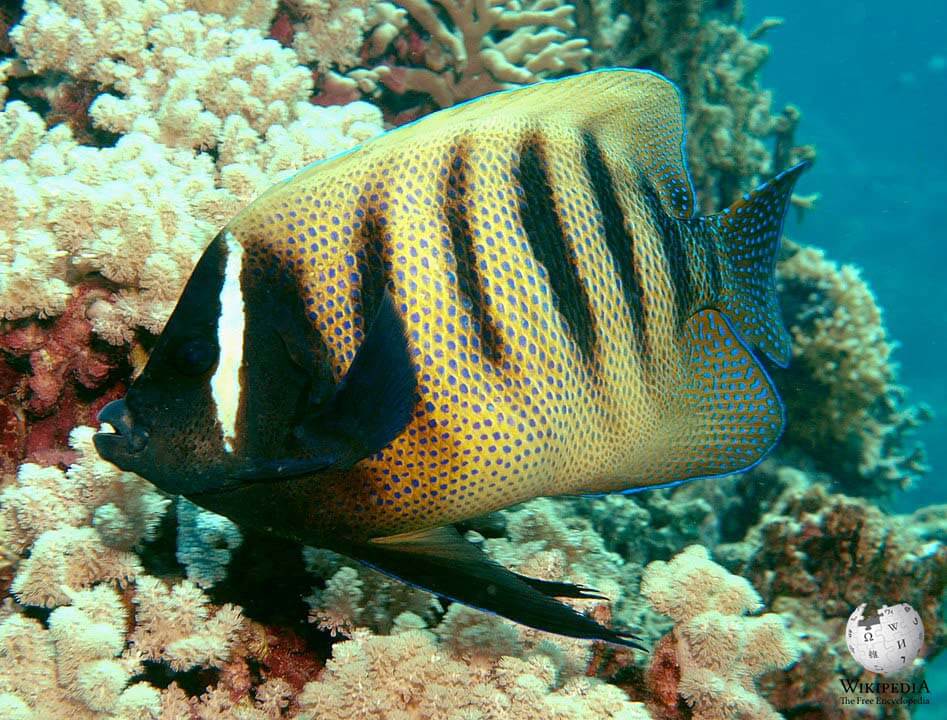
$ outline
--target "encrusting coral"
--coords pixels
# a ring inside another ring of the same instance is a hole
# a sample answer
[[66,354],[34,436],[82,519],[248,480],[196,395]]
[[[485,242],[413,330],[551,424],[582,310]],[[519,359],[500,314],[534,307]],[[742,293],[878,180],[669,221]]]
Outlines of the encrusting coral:
[[[938,506],[921,509],[915,515],[889,516],[863,499],[829,493],[822,484],[814,484],[800,471],[786,471],[785,488],[741,542],[718,546],[717,553],[728,567],[753,582],[768,606],[790,616],[793,631],[805,638],[800,662],[787,673],[773,673],[768,679],[772,701],[786,710],[814,703],[841,713],[843,692],[837,677],[856,677],[863,672],[845,648],[845,622],[852,609],[863,602],[874,608],[896,601],[909,603],[920,613],[927,632],[924,656],[934,655],[947,644],[947,633],[942,622],[944,592],[947,587],[947,548],[943,529],[947,526],[947,507]],[[920,661],[912,670],[916,678],[924,671]]]

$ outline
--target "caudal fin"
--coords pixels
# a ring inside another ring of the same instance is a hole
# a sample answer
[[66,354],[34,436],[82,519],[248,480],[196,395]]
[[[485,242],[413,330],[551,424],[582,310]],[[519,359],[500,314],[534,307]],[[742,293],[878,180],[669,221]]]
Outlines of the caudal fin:
[[747,194],[727,209],[713,217],[720,240],[719,249],[725,261],[724,286],[717,304],[740,337],[750,346],[763,352],[774,362],[783,367],[789,362],[792,341],[782,321],[776,294],[774,267],[784,220],[794,185],[799,176],[811,164],[806,161],[791,167]]

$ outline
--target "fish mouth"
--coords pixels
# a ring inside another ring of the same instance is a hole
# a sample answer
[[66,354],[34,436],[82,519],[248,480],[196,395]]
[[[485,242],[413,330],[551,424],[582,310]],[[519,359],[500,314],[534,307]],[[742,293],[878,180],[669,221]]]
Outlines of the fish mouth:
[[121,459],[139,454],[146,447],[149,433],[140,427],[136,427],[125,400],[117,400],[107,404],[98,414],[97,418],[101,425],[99,432],[93,434],[93,442],[101,457],[122,467]]

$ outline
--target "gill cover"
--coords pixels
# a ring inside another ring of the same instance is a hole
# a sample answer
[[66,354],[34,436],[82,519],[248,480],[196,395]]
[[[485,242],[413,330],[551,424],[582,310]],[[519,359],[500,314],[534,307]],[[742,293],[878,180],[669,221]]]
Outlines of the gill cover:
[[100,455],[122,468],[138,473],[167,492],[190,495],[226,490],[248,482],[262,482],[329,469],[344,469],[383,448],[402,431],[410,418],[415,400],[415,381],[402,322],[387,292],[346,374],[336,383],[325,344],[309,318],[298,278],[267,253],[247,251],[227,229],[217,236],[200,259],[146,365],[123,399],[107,405],[99,417],[116,431],[98,433],[94,440]]

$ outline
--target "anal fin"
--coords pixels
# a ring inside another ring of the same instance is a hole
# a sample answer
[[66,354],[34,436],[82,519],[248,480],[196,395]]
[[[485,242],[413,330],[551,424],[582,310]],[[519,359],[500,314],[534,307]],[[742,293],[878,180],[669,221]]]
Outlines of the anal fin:
[[784,426],[784,409],[777,392],[762,365],[732,330],[725,316],[715,310],[707,309],[692,316],[686,324],[681,341],[684,372],[675,413],[665,424],[668,429],[663,450],[666,476],[660,480],[664,482],[724,475],[748,470],[765,458],[779,440]]
[[604,641],[620,645],[644,649],[633,636],[609,629],[558,601],[554,597],[600,598],[596,591],[580,586],[559,582],[541,580],[518,575],[492,560],[476,546],[468,542],[450,525],[430,530],[377,539],[350,549],[349,554],[380,571],[412,585],[466,605],[499,615],[534,628],[571,637]]
[[[765,458],[778,442],[784,426],[784,409],[777,392],[762,365],[733,331],[724,315],[714,309],[706,309],[692,316],[685,325],[680,339],[681,367],[679,381],[666,394],[672,400],[657,424],[657,431],[637,454],[626,475],[634,480],[631,488],[605,488],[626,493],[673,486],[690,480],[722,476],[749,470]],[[603,488],[591,487],[590,492],[601,492]]]

